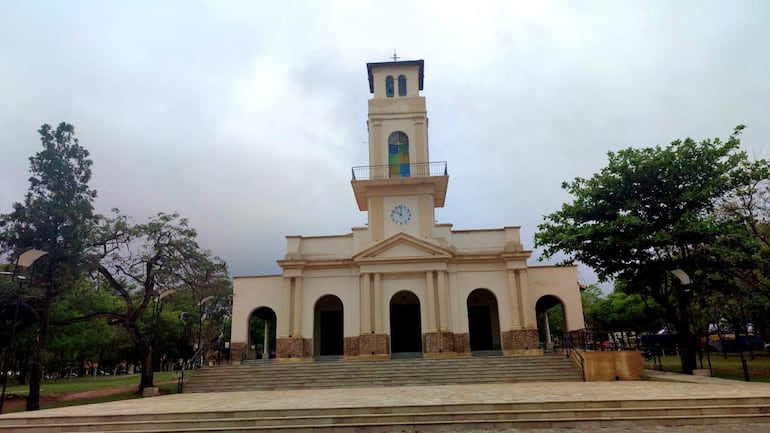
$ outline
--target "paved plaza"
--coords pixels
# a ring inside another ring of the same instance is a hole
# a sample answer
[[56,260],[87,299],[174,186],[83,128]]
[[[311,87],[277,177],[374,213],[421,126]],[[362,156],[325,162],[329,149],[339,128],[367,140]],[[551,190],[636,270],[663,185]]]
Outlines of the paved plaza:
[[[43,410],[31,413],[2,414],[3,419],[18,417],[90,416],[99,415],[183,413],[209,411],[234,411],[256,409],[303,409],[368,407],[375,411],[377,407],[446,404],[577,401],[684,399],[710,397],[770,397],[770,384],[734,381],[647,371],[648,377],[654,380],[616,382],[569,382],[459,385],[296,390],[219,393],[191,393]],[[719,424],[711,426],[649,426],[629,427],[537,429],[538,432],[635,432],[639,433],[718,432],[764,433],[770,431],[770,424]],[[510,429],[506,432],[532,431],[523,429]]]

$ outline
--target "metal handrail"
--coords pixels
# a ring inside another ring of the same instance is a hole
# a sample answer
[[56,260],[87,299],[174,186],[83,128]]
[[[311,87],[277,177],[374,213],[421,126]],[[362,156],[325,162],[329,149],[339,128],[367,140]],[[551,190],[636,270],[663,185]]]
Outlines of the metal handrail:
[[184,373],[185,369],[193,369],[200,368],[203,364],[202,358],[199,363],[195,362],[197,358],[202,357],[203,346],[201,347],[187,360],[182,362],[181,367],[181,374],[178,379],[177,388],[177,393],[182,393],[184,385]]
[[574,334],[567,334],[562,336],[562,340],[567,357],[572,361],[579,370],[584,382],[586,377],[585,368],[585,360],[582,354],[580,349],[574,344],[573,339]]
[[352,180],[371,180],[395,178],[420,177],[443,176],[447,176],[448,174],[446,161],[435,161],[437,162],[415,163],[409,164],[409,172],[404,174],[398,173],[391,173],[391,167],[400,167],[400,164],[392,165],[360,166],[352,167]]

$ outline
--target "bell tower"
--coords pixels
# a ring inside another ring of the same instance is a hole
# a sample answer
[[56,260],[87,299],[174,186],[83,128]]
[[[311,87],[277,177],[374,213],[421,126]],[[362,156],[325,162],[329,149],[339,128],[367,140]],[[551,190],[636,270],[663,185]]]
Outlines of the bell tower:
[[425,99],[419,92],[423,90],[424,72],[424,60],[394,61],[390,62],[367,63],[369,89],[372,96],[368,103],[369,166],[353,167],[352,184],[359,210],[368,211],[368,224],[370,240],[375,243],[401,232],[422,238],[432,237],[435,219],[435,207],[444,207],[448,178],[445,162],[432,162],[429,157],[428,122]]

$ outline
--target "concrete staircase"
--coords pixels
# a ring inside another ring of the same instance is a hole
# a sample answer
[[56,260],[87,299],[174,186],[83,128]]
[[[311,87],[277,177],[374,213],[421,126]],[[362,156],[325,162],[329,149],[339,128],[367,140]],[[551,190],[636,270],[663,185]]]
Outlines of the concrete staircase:
[[[253,432],[272,431],[292,433],[451,431],[553,428],[624,428],[645,426],[767,423],[770,432],[770,390],[742,385],[713,385],[683,384],[684,387],[711,387],[708,392],[671,394],[679,385],[655,385],[651,382],[585,383],[566,357],[544,356],[540,357],[496,357],[441,359],[409,359],[385,361],[345,361],[274,363],[202,369],[196,373],[182,394],[31,413],[0,416],[0,433],[7,431],[27,433],[42,432]],[[235,390],[260,392],[236,392],[204,393]],[[378,390],[359,387],[383,387]]]
[[404,359],[380,361],[347,361],[263,363],[235,366],[199,369],[184,387],[184,392],[216,392],[330,388],[355,387],[410,386],[482,383],[499,383],[565,381],[581,381],[582,377],[567,357],[557,356],[507,357],[499,356],[433,359]]
[[284,431],[294,433],[421,431],[501,430],[505,429],[627,427],[637,426],[759,423],[770,422],[770,397],[680,400],[622,400],[477,404],[331,408],[321,409],[290,409],[165,413],[100,416],[54,416],[43,418],[17,419],[0,419],[0,430],[26,433],[79,431],[84,432],[243,432]]

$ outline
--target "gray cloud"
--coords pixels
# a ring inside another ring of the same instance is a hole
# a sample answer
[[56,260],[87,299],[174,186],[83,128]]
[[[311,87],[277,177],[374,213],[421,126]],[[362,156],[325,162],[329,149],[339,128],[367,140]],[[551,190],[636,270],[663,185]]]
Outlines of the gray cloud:
[[[71,122],[94,160],[93,186],[100,192],[96,207],[103,213],[116,206],[140,220],[159,211],[180,211],[199,231],[202,244],[228,261],[235,275],[278,272],[286,234],[340,234],[367,221],[356,208],[350,186],[350,166],[367,164],[366,102],[368,95],[365,62],[386,60],[396,47],[401,58],[426,60],[425,90],[430,118],[431,159],[448,161],[450,173],[447,207],[436,212],[440,222],[453,222],[458,229],[521,225],[527,246],[543,216],[569,198],[559,189],[562,181],[593,174],[605,164],[607,150],[667,143],[677,138],[726,137],[737,123],[748,124],[743,143],[757,157],[768,157],[770,97],[770,4],[761,1],[603,2],[481,2],[474,6],[441,2],[161,2],[31,1],[4,4],[0,20],[0,146],[0,212],[8,211],[27,189],[28,157],[39,149],[35,130],[43,123]],[[580,271],[588,284],[594,281],[590,270]]]

